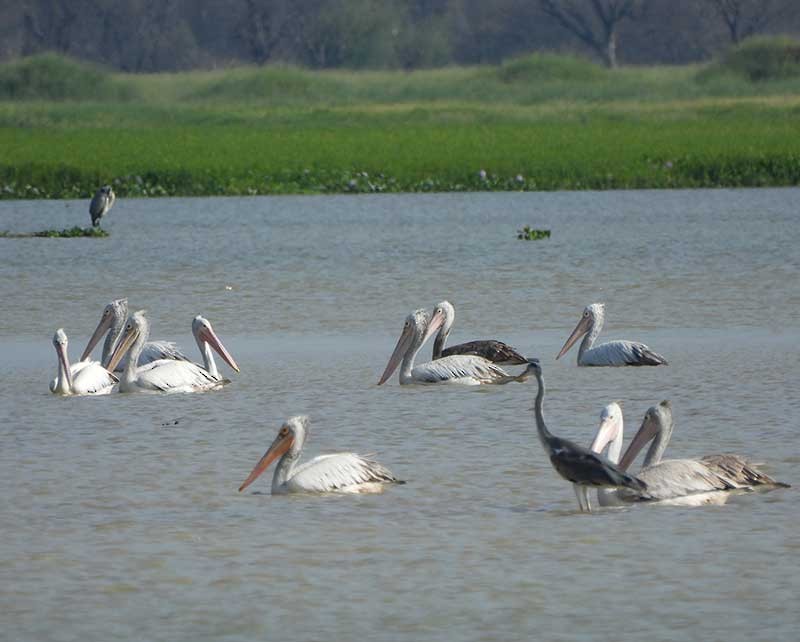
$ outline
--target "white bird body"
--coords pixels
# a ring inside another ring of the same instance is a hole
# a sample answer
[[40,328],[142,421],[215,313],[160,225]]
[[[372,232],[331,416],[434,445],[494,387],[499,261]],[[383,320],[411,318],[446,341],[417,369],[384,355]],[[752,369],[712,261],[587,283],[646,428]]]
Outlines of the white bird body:
[[390,471],[377,462],[352,452],[348,452],[320,455],[303,464],[298,463],[308,432],[309,420],[307,416],[294,416],[285,422],[274,441],[239,488],[240,492],[246,488],[266,470],[272,461],[280,457],[274,473],[271,488],[271,494],[310,493],[374,493],[383,491],[385,484],[399,481]]
[[126,351],[130,350],[130,359],[120,379],[119,392],[193,392],[209,390],[222,386],[229,381],[219,376],[211,351],[213,347],[231,367],[238,372],[238,366],[217,337],[207,320],[200,316],[196,317],[193,322],[193,331],[205,362],[205,367],[189,361],[162,359],[137,367],[138,358],[149,333],[149,324],[142,310],[131,315],[110,358],[109,367],[113,367],[119,362]]
[[117,378],[95,361],[82,361],[70,365],[67,354],[67,337],[63,329],[57,329],[53,339],[53,343],[58,355],[59,367],[57,375],[50,383],[49,387],[51,392],[60,395],[98,395],[110,393],[117,382]]
[[653,351],[643,343],[624,340],[618,340],[607,342],[593,346],[603,326],[605,310],[604,303],[595,303],[586,307],[580,320],[555,359],[564,355],[581,336],[586,335],[580,345],[577,361],[578,366],[645,366],[668,365],[666,359]]
[[[601,452],[609,444],[609,459],[616,464],[619,460],[619,469],[627,470],[638,453],[650,439],[654,441],[637,476],[647,485],[646,492],[639,492],[626,488],[610,491],[598,492],[598,500],[601,506],[620,505],[636,501],[650,501],[688,506],[726,503],[729,491],[750,489],[755,486],[779,486],[783,485],[764,474],[739,455],[709,455],[699,460],[691,459],[661,459],[670,439],[673,427],[671,408],[669,402],[664,401],[648,410],[639,430],[620,461],[619,457],[623,438],[622,413],[619,409],[619,424],[610,433],[602,434],[603,428],[602,422],[592,447],[595,452]],[[617,404],[611,404],[604,409],[605,414]]]
[[470,355],[453,355],[415,366],[414,361],[418,352],[430,336],[435,333],[443,319],[430,321],[427,312],[423,309],[418,309],[406,318],[402,332],[378,385],[385,383],[397,368],[402,360],[399,376],[400,385],[417,384],[459,384],[472,386],[486,384],[503,384],[513,381],[525,381],[528,375],[527,370],[520,375],[512,376],[495,364],[481,357]]
[[[80,359],[87,358],[104,333],[106,334],[101,358],[101,362],[104,366],[108,366],[112,352],[118,341],[128,316],[128,306],[127,299],[115,299],[105,306],[101,318]],[[137,365],[142,366],[148,363],[162,359],[189,360],[182,352],[174,342],[158,340],[146,342],[139,357]],[[114,372],[122,372],[127,365],[129,356],[127,353],[116,366]]]

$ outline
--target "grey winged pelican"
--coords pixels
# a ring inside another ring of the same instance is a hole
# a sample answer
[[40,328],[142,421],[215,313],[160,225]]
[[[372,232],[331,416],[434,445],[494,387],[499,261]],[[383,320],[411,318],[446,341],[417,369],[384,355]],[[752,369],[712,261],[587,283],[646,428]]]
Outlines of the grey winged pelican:
[[298,463],[308,435],[309,418],[304,415],[290,417],[281,427],[277,435],[268,449],[239,488],[241,493],[266,470],[272,462],[278,459],[271,486],[271,494],[340,492],[345,493],[380,493],[388,483],[402,483],[384,466],[372,460],[352,452],[345,452],[318,456],[303,464]]
[[[98,324],[81,356],[82,361],[88,357],[102,336],[106,334],[101,357],[101,362],[104,366],[108,366],[112,350],[121,334],[128,316],[128,303],[126,298],[113,300],[105,306]],[[144,345],[137,364],[141,366],[160,359],[189,360],[181,351],[174,342],[164,341],[149,341]],[[116,371],[123,371],[127,363],[128,354],[116,367]]]
[[[645,445],[652,440],[642,467],[636,476],[647,484],[647,495],[643,496],[625,489],[618,491],[611,501],[618,499],[625,502],[638,501],[664,501],[697,495],[703,495],[697,503],[709,503],[708,493],[763,487],[786,487],[787,485],[771,478],[741,456],[729,454],[708,455],[698,459],[681,459],[661,460],[669,442],[674,426],[671,403],[665,400],[647,410],[640,427],[619,463],[620,469],[627,470]],[[601,452],[606,444],[615,440],[622,441],[622,422],[620,418],[618,429],[608,432],[602,439],[599,434],[592,446]],[[618,454],[619,448],[613,450]]]
[[378,385],[385,383],[401,363],[399,379],[401,385],[414,384],[437,384],[452,383],[465,385],[502,384],[514,381],[521,382],[525,381],[528,375],[527,370],[518,376],[510,375],[498,366],[481,357],[470,355],[453,355],[415,366],[414,361],[417,354],[424,343],[438,328],[445,318],[439,317],[432,322],[424,309],[419,309],[407,316],[397,343]]
[[573,484],[581,511],[592,512],[589,494],[590,488],[629,488],[642,493],[648,489],[646,483],[635,476],[629,475],[605,457],[573,442],[553,435],[546,426],[543,414],[543,401],[545,390],[541,367],[537,362],[532,362],[528,369],[536,376],[538,388],[534,409],[538,436],[556,472],[562,477]]
[[110,210],[114,205],[116,197],[111,185],[106,185],[99,188],[96,192],[90,203],[89,209],[93,227],[99,226],[101,220]]
[[446,348],[444,347],[455,320],[455,311],[453,305],[446,300],[439,303],[434,309],[432,320],[436,320],[440,315],[444,320],[434,340],[432,359],[436,360],[440,358],[455,355],[470,355],[479,356],[499,365],[526,365],[529,360],[512,347],[505,343],[494,339],[472,341],[459,344]]
[[108,394],[119,380],[96,361],[81,361],[71,365],[68,356],[68,339],[64,330],[60,327],[55,333],[52,341],[58,357],[58,368],[57,375],[50,383],[50,389],[52,393],[63,396],[74,395],[93,395]]
[[605,306],[601,303],[595,303],[585,307],[580,320],[556,357],[558,359],[565,354],[580,337],[585,336],[579,348],[577,366],[649,366],[668,365],[666,358],[652,351],[646,344],[624,340],[609,341],[595,346],[594,344],[603,326],[605,311]]
[[229,381],[220,377],[213,359],[210,349],[215,350],[229,366],[238,372],[239,367],[212,329],[210,323],[201,317],[196,317],[193,323],[193,331],[204,361],[204,367],[186,360],[157,360],[142,366],[135,365],[149,334],[149,323],[145,316],[145,311],[141,310],[131,315],[124,327],[123,332],[110,357],[109,369],[114,368],[126,352],[130,350],[130,358],[120,379],[119,392],[195,392],[217,388]]

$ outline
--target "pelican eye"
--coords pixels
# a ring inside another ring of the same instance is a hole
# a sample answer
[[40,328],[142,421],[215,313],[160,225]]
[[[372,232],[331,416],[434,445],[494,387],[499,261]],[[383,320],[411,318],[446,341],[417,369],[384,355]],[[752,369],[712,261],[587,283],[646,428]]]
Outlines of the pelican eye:
[[288,433],[288,429],[284,427],[280,431],[280,436],[286,436]]

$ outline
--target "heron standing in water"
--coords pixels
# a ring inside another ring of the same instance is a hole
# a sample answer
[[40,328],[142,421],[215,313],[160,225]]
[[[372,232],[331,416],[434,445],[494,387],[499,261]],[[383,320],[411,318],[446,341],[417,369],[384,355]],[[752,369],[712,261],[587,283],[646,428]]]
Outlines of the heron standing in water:
[[115,203],[115,193],[110,185],[105,185],[98,189],[91,201],[89,209],[93,227],[99,226],[101,219],[108,213]]

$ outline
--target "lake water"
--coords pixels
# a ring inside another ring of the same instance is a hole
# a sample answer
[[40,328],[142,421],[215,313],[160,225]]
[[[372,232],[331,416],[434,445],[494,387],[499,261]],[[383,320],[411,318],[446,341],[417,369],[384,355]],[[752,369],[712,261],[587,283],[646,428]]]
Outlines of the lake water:
[[[0,239],[0,444],[0,640],[152,640],[597,640],[790,640],[800,631],[798,425],[800,338],[800,189],[119,200],[105,222],[110,239]],[[605,403],[623,399],[629,439],[649,405],[671,398],[676,419],[671,457],[730,452],[746,455],[795,489],[735,496],[724,506],[688,509],[645,506],[579,514],[573,491],[553,470],[537,439],[531,410],[536,382],[487,390],[411,387],[376,386],[408,312],[448,298],[458,313],[450,342],[497,337],[542,360],[548,390],[544,411],[553,432],[589,444]],[[196,355],[189,324],[198,312],[209,318],[243,370],[224,390],[205,394],[56,398],[47,391],[57,360],[50,341],[57,326],[66,328],[72,360],[79,356],[107,301],[122,296],[149,313],[154,338],[173,339]],[[373,454],[408,483],[376,496],[270,496],[271,469],[244,494],[236,491],[287,416],[301,412],[312,416],[308,455],[347,449]],[[671,362],[660,368],[578,369],[575,349],[557,363],[553,359],[587,303],[606,302],[606,338],[641,339]],[[89,224],[88,202],[0,202],[0,230],[27,231]],[[518,242],[515,230],[525,225],[553,230],[549,241]]]

